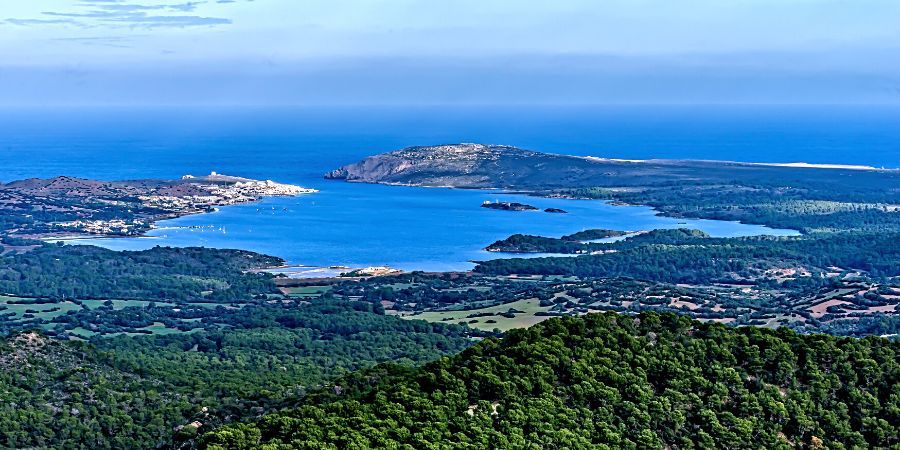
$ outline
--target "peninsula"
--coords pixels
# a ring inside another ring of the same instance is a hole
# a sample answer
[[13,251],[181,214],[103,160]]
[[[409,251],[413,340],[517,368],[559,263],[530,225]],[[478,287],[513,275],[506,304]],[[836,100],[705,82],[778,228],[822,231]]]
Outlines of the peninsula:
[[410,147],[372,156],[329,172],[324,178],[358,182],[435,187],[477,188],[539,190],[544,191],[585,187],[627,187],[656,186],[677,183],[729,183],[739,178],[742,183],[770,184],[790,177],[818,183],[823,187],[833,184],[850,184],[874,189],[868,182],[872,180],[885,180],[900,181],[900,170],[863,170],[837,165],[782,165],[700,160],[627,160],[574,156],[533,151],[505,145],[463,143],[446,145]]
[[65,235],[82,235],[132,236],[141,234],[150,228],[154,222],[186,215],[213,211],[216,207],[252,202],[266,197],[281,196],[292,196],[316,192],[315,190],[288,184],[224,175],[213,172],[204,176],[185,175],[180,180],[153,180],[101,181],[63,176],[47,179],[29,179],[0,184],[0,232],[6,235],[30,238]]
[[[653,207],[665,215],[674,217],[728,220],[799,230],[804,233],[841,227],[840,222],[850,217],[845,212],[862,208],[872,215],[895,211],[900,203],[900,170],[858,170],[837,166],[786,166],[720,161],[674,160],[624,160],[545,153],[502,145],[463,143],[446,145],[410,147],[369,157],[326,174],[326,179],[395,185],[516,190],[542,196],[607,200],[614,204],[640,204]],[[803,220],[801,212],[816,215],[816,220]],[[873,226],[872,222],[859,217],[859,226]]]

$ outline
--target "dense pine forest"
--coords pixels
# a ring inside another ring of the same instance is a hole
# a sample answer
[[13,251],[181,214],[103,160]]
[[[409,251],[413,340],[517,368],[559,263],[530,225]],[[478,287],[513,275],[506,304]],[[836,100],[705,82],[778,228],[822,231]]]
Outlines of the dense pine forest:
[[382,362],[415,365],[460,351],[473,343],[471,331],[456,325],[408,321],[375,313],[370,303],[323,302],[299,308],[253,307],[220,331],[146,336],[126,336],[69,342],[53,340],[38,332],[17,333],[0,342],[0,448],[86,448],[97,449],[156,448],[160,446],[189,446],[196,433],[236,419],[248,418],[294,401],[338,376]]
[[[886,279],[900,275],[900,232],[862,232],[777,238],[768,237],[750,238],[713,238],[685,230],[664,230],[633,237],[624,241],[603,245],[602,249],[615,251],[608,254],[588,255],[576,257],[519,258],[497,259],[480,263],[476,271],[492,275],[507,274],[567,275],[590,277],[628,276],[647,280],[681,283],[705,283],[753,278],[755,272],[769,268],[802,266],[822,269],[836,267],[865,271],[872,277]],[[553,245],[539,247],[557,250]]]
[[294,409],[264,417],[253,423],[226,427],[202,437],[204,449],[297,448],[867,448],[889,448],[900,444],[900,344],[879,338],[856,339],[800,335],[784,329],[731,328],[716,324],[702,324],[677,315],[648,313],[633,317],[609,313],[554,319],[525,330],[514,330],[501,340],[489,339],[453,357],[447,357],[414,371],[381,368],[338,381],[339,388],[318,393]]
[[248,269],[276,266],[284,262],[280,258],[239,250],[212,250],[201,248],[167,248],[157,247],[149,250],[132,252],[117,252],[93,246],[44,244],[24,253],[11,252],[0,256],[0,294],[53,299],[154,299],[159,300],[218,299],[239,299],[275,291],[271,275],[246,273]]

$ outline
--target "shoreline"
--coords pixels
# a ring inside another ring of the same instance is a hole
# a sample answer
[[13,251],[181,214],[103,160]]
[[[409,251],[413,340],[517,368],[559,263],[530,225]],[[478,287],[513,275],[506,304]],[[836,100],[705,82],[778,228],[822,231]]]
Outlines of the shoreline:
[[414,272],[395,268],[387,265],[358,267],[341,265],[315,266],[300,264],[283,264],[283,265],[253,269],[246,271],[253,273],[270,273],[283,280],[311,280],[334,279],[348,280],[361,279],[398,275]]
[[[363,261],[359,264],[350,264],[351,267],[328,271],[335,265],[327,261],[314,265],[304,265],[300,259],[291,260],[283,267],[268,268],[264,271],[283,269],[299,269],[295,275],[287,276],[309,279],[324,278],[341,273],[384,264],[367,261]],[[612,206],[628,206],[649,208],[654,215],[671,219],[683,219],[672,215],[668,215],[650,206],[644,205],[630,205],[612,200],[585,198],[557,195],[548,195],[531,190],[509,190],[497,188],[492,189],[472,188],[450,188],[471,191],[479,191],[488,192],[492,195],[525,195],[538,198],[566,200],[597,201]],[[89,241],[99,239],[124,238],[132,238],[164,240],[167,236],[148,236],[147,233],[167,227],[159,227],[154,220],[151,227],[137,235],[109,235],[97,234],[67,233],[44,236],[42,240],[49,241],[72,241],[71,244],[76,245],[83,241]],[[465,272],[472,269],[469,265],[481,260],[528,257],[529,253],[486,252],[480,243],[477,248],[472,246],[473,253],[484,251],[484,257],[476,256],[469,256],[465,263],[454,265],[452,270]],[[759,224],[745,224],[763,227],[757,233],[766,236],[783,236],[785,231],[798,234],[797,230],[782,230]],[[220,245],[212,247],[208,244],[197,242],[186,246],[233,248],[241,248],[251,251],[255,251],[279,257],[284,253],[249,249],[247,245],[224,246]],[[399,266],[404,272],[423,271],[434,271],[435,267],[428,261],[422,261],[421,269],[409,265]],[[216,211],[210,210],[194,211],[178,214],[171,214],[159,220],[170,220],[191,215],[208,214]],[[263,197],[250,202],[237,203],[223,206],[238,206],[266,200]],[[379,184],[391,186],[392,184],[380,183],[356,182],[362,184]],[[400,185],[402,187],[420,188],[428,186]],[[102,244],[91,242],[86,244],[107,247]],[[739,221],[721,221],[742,224],[746,223]],[[559,256],[580,256],[578,255],[560,254]],[[117,244],[109,243],[115,249]],[[126,250],[119,245],[118,250]],[[690,220],[709,220],[696,218]],[[672,227],[679,227],[673,223]],[[189,227],[174,227],[178,228],[191,228]]]
[[[100,184],[107,191],[95,192],[97,181],[66,176],[59,176],[48,179],[31,179],[14,181],[5,185],[0,182],[0,188],[5,188],[14,183],[32,183],[32,186],[9,191],[12,198],[34,196],[34,190],[53,188],[55,182],[74,183],[79,190],[74,197],[83,202],[92,200],[119,206],[122,218],[108,219],[94,219],[88,215],[66,221],[39,222],[54,231],[25,231],[18,235],[14,229],[10,236],[44,241],[81,240],[123,238],[159,238],[146,233],[159,228],[156,224],[161,221],[177,219],[194,215],[218,213],[221,207],[258,203],[268,198],[297,196],[318,193],[317,189],[265,180],[256,180],[211,172],[204,176],[185,175],[179,180],[148,179],[144,180],[127,180]],[[148,183],[156,185],[151,188],[138,184],[143,191],[134,193],[135,183]],[[111,197],[109,184],[118,183],[116,195]],[[133,213],[132,208],[155,210],[156,214],[137,211]],[[55,192],[56,196],[64,198],[73,194]],[[164,192],[167,188],[177,192]]]
[[889,172],[899,172],[900,168],[877,167],[863,164],[821,163],[811,163],[802,161],[784,162],[754,162],[722,160],[690,159],[630,159],[612,158],[592,156],[584,156],[583,158],[590,161],[601,162],[642,164],[644,163],[655,164],[666,164],[679,162],[684,163],[716,163],[730,165],[743,165],[788,168],[822,169],[829,170],[849,170],[866,171]]
[[881,171],[900,171],[898,168],[882,168],[866,165],[842,164],[820,163],[810,163],[798,161],[799,162],[783,163],[744,163],[747,164],[773,167],[796,168],[822,169],[841,170]]

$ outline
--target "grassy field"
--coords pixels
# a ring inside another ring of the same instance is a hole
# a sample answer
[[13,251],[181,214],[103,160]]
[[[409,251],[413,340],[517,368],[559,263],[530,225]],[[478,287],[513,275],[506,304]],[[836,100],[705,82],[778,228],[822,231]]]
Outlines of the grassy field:
[[[154,322],[153,324],[145,327],[139,328],[137,329],[159,335],[161,334],[190,333],[195,330],[184,332],[180,330],[166,327],[162,322]],[[95,332],[82,327],[78,327],[68,331],[71,334],[86,339],[88,339],[99,334]],[[122,335],[136,336],[147,335],[147,333],[129,332],[124,333],[110,333],[102,335],[105,337],[112,337]]]
[[772,318],[766,320],[764,327],[769,328],[777,328],[788,324],[794,322],[803,321],[803,318],[799,316],[791,314],[777,314]]
[[282,287],[280,289],[284,294],[294,298],[300,298],[317,297],[331,290],[333,286],[303,286],[301,287]]
[[[12,301],[33,301],[33,299],[5,296],[0,296],[0,306],[6,307],[0,313],[10,315],[6,320],[14,323],[19,322],[24,323],[29,320],[38,319],[48,322],[40,325],[49,329],[56,325],[52,321],[56,317],[66,314],[70,311],[82,310],[82,306],[71,301],[65,301],[43,304],[39,303],[29,304],[8,303]],[[129,307],[144,307],[151,303],[161,306],[174,306],[174,303],[156,302],[141,300],[109,300],[116,311]],[[178,330],[166,328],[163,324],[159,323],[144,328],[155,334],[181,332]],[[81,300],[82,304],[92,310],[103,306],[108,300]],[[88,337],[95,335],[92,331],[80,327],[71,331],[75,336]],[[28,315],[34,317],[26,317]]]
[[[419,319],[434,322],[449,322],[453,323],[466,322],[471,327],[486,330],[498,329],[504,331],[516,328],[526,328],[550,318],[552,316],[535,316],[536,312],[548,311],[550,307],[541,307],[538,299],[527,299],[510,303],[477,309],[450,311],[431,311],[410,315],[402,316],[407,319]],[[498,315],[479,317],[467,317],[471,315],[484,314],[496,314],[506,312],[511,309],[522,311],[522,313],[515,313],[515,318],[509,318]]]
[[[4,296],[0,296],[0,305],[4,305],[8,307],[10,312],[16,309],[23,309],[45,310],[59,307],[65,310],[80,308],[71,301],[64,301],[56,303],[38,304],[8,304],[9,301],[33,300],[34,299]],[[151,303],[154,303],[161,306],[174,306],[174,303],[158,302],[153,302],[145,300],[108,300],[111,301],[114,309],[119,310],[128,307],[144,307]],[[79,301],[91,309],[96,309],[104,305],[107,300],[82,300]]]
[[93,332],[82,327],[77,327],[69,331],[70,334],[75,336],[79,336],[83,338],[89,338],[97,334],[97,333]]
[[[113,309],[120,310],[129,307],[144,307],[152,303],[161,306],[174,306],[174,303],[154,302],[143,300],[110,300],[112,303]],[[104,305],[107,300],[82,300],[81,302],[91,309],[96,309]]]
[[214,309],[220,306],[224,307],[228,309],[238,309],[242,308],[247,305],[240,303],[223,303],[201,302],[189,302],[188,305],[206,308]]
[[[166,327],[163,323],[159,322],[155,322],[151,325],[146,327],[139,328],[139,330],[148,331],[154,334],[164,334],[183,333],[180,330]],[[138,335],[143,333],[123,333],[129,335]]]
[[21,320],[25,319],[24,315],[29,313],[26,311],[37,311],[31,313],[37,318],[48,320],[67,313],[68,311],[80,309],[80,307],[70,302],[65,302],[53,304],[7,304],[8,300],[23,300],[19,298],[0,297],[0,304],[4,305],[7,309],[3,310],[2,313],[16,313],[10,318],[13,320]]

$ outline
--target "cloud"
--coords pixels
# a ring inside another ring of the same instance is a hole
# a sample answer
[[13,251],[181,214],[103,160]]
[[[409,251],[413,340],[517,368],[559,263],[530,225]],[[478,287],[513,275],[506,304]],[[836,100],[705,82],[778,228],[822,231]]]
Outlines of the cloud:
[[104,20],[108,22],[117,22],[134,26],[151,28],[158,27],[180,27],[203,26],[208,26],[228,24],[233,23],[230,19],[210,17],[192,16],[166,16],[148,15],[144,13],[133,14],[110,17]]
[[[212,17],[190,14],[209,1],[190,1],[178,3],[153,4],[135,3],[125,0],[91,0],[81,2],[76,5],[80,10],[73,12],[43,11],[40,18],[8,18],[5,22],[15,25],[26,26],[57,25],[72,25],[84,27],[92,27],[103,26],[108,27],[151,28],[177,28],[224,25],[233,23],[229,18]],[[217,0],[218,4],[223,0]]]
[[84,3],[84,5],[108,11],[121,11],[125,12],[142,11],[165,10],[181,12],[192,12],[196,10],[198,6],[207,2],[203,1],[198,1],[173,4],[149,5],[105,1],[101,3],[90,2]]

